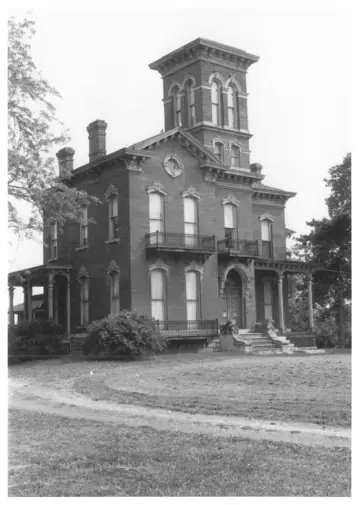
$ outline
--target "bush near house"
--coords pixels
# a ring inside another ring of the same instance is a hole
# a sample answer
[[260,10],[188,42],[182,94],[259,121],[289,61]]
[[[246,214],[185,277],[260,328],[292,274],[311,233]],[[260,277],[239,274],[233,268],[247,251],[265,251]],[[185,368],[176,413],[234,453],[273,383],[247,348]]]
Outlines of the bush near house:
[[165,349],[167,343],[166,338],[162,336],[158,330],[156,321],[145,315],[138,314],[136,311],[122,311],[116,315],[111,315],[98,321],[93,321],[88,328],[88,335],[83,346],[84,354],[112,356],[127,356],[133,358],[141,356],[145,351],[160,352]]
[[8,352],[9,356],[14,355],[20,355],[24,357],[30,357],[43,356],[60,353],[62,349],[63,332],[61,326],[49,320],[36,320],[31,322],[25,321],[17,325],[10,325],[8,329]]

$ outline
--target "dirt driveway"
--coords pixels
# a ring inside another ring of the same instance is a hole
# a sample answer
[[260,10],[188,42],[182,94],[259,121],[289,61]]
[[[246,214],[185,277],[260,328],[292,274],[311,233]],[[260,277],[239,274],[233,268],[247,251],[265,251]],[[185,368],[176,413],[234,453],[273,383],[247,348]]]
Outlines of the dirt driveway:
[[159,430],[189,433],[200,433],[217,436],[230,437],[234,436],[259,440],[263,439],[309,445],[316,445],[332,447],[351,447],[351,430],[346,428],[338,428],[334,427],[322,428],[314,424],[256,420],[233,416],[194,414],[155,408],[93,400],[78,393],[70,391],[60,380],[58,384],[51,383],[47,387],[43,382],[12,378],[9,381],[9,409],[22,409],[46,413],[73,418],[81,418],[134,426],[146,426]]

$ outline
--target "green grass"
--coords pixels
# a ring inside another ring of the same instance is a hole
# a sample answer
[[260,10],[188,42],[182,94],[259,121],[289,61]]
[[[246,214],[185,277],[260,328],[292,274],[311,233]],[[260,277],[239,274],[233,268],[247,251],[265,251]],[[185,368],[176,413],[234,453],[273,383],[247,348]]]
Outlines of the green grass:
[[350,453],[348,449],[311,447],[264,441],[260,442],[238,438],[220,438],[152,430],[146,427],[134,428],[85,420],[78,420],[24,411],[11,411],[9,415],[9,496],[179,496],[350,496]]
[[[320,425],[350,427],[351,421],[351,356],[347,354],[337,354],[310,356],[260,356],[244,357],[218,353],[210,355],[190,355],[162,356],[146,362],[125,363],[107,362],[84,362],[58,365],[48,362],[37,365],[16,366],[10,369],[10,374],[14,377],[29,379],[73,389],[93,399],[121,403],[126,403],[206,414],[235,415],[268,420],[279,420],[297,422],[311,422]],[[90,375],[90,369],[95,373]]]

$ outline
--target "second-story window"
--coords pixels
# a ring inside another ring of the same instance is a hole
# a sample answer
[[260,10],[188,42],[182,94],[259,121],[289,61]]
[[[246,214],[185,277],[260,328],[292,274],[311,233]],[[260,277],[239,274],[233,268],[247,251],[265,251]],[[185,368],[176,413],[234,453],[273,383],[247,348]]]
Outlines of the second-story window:
[[153,243],[163,241],[164,223],[164,197],[161,193],[149,193],[149,231],[151,235],[149,240]]
[[240,150],[238,146],[234,145],[232,145],[231,148],[230,159],[230,163],[231,167],[239,168],[240,166]]
[[83,210],[83,215],[80,224],[80,246],[84,246],[88,245],[88,210],[86,206]]
[[109,238],[110,240],[114,239],[119,238],[119,234],[118,211],[118,199],[117,195],[114,195],[109,198]]
[[266,258],[271,258],[272,256],[272,224],[271,220],[267,219],[263,219],[262,221],[261,219],[261,228],[262,250],[262,256]]
[[184,197],[184,224],[185,242],[185,246],[196,247],[198,239],[198,204],[197,199],[190,197]]
[[[224,207],[224,220],[225,234],[225,238],[230,241],[231,239],[235,239],[236,237],[237,223],[237,208],[235,205],[231,204],[225,204]],[[231,245],[227,245],[228,248]]]
[[224,147],[222,143],[220,142],[216,142],[214,145],[214,150],[216,155],[223,164],[224,161]]
[[181,97],[179,88],[176,86],[173,90],[173,95],[172,93],[173,98],[174,118],[174,126],[180,126],[182,123],[181,102]]
[[220,87],[218,82],[217,81],[213,81],[211,87],[211,100],[212,118],[212,122],[215,126],[220,124]]
[[50,259],[57,259],[58,255],[58,228],[56,220],[52,225],[51,227],[51,231],[50,235],[51,239],[50,248]]

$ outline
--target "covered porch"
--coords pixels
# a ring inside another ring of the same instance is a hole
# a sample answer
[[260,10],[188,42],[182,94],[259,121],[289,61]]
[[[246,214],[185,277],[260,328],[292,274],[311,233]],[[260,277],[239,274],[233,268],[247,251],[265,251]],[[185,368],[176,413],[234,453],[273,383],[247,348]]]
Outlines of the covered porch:
[[295,274],[305,274],[308,290],[308,332],[312,333],[314,329],[314,321],[312,283],[313,265],[295,261],[285,260],[259,259],[253,258],[233,258],[228,262],[222,262],[219,266],[219,272],[220,296],[222,304],[221,322],[234,320],[240,329],[249,329],[254,327],[256,323],[268,320],[272,321],[275,327],[279,329],[281,334],[286,334],[288,326],[288,277]]
[[68,265],[40,265],[29,269],[12,272],[8,274],[9,304],[9,323],[14,325],[14,317],[16,309],[14,306],[14,293],[15,287],[22,287],[24,299],[22,308],[23,320],[30,321],[36,318],[36,311],[33,310],[34,304],[38,295],[33,295],[33,288],[38,287],[43,287],[41,318],[51,320],[60,325],[65,333],[69,334],[71,330],[71,295],[70,291],[71,285],[71,273],[72,267]]

